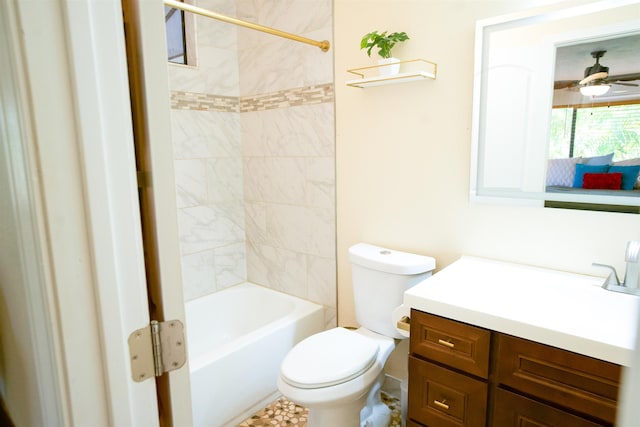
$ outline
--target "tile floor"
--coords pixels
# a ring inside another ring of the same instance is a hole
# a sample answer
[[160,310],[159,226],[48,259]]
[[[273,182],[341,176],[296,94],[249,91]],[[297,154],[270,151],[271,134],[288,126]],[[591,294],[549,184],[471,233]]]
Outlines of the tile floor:
[[[289,427],[293,426],[306,427],[307,423],[307,409],[300,406],[282,397],[265,408],[261,410],[251,417],[242,422],[238,427],[242,427],[285,426]],[[382,400],[389,406],[392,411],[392,419],[389,427],[401,427],[401,406],[399,400],[382,392]]]

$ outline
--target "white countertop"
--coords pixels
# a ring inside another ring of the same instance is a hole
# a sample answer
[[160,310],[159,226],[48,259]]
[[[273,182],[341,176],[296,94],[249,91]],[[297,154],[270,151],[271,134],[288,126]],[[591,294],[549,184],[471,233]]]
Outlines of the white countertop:
[[473,257],[463,256],[462,258],[405,292],[403,306],[527,339],[626,366],[630,365],[635,344],[640,297],[602,289],[603,278],[563,272]]

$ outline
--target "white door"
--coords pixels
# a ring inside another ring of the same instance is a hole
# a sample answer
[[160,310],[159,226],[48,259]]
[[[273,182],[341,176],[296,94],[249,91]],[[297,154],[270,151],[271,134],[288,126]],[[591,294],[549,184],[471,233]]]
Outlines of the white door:
[[[0,301],[12,308],[3,314],[0,345],[9,342],[12,334],[25,333],[17,342],[21,348],[0,347],[0,392],[17,424],[33,425],[152,426],[160,424],[155,380],[136,382],[132,380],[127,343],[129,333],[150,323],[146,279],[124,39],[122,7],[119,0],[19,0],[15,2],[0,2],[0,34],[3,47],[0,118],[4,169],[0,182],[10,201],[2,205],[2,212],[11,214],[10,228],[11,248],[0,253],[3,267],[13,262],[13,274],[2,274]],[[145,81],[155,88],[143,97],[157,126],[148,132],[154,144],[149,151],[153,187],[167,190],[154,193],[155,227],[163,231],[156,236],[163,318],[184,320],[170,141],[168,127],[168,86]],[[191,425],[188,365],[167,375],[170,416],[163,424]],[[135,2],[147,18],[163,26],[162,2],[152,0]],[[166,63],[148,77],[166,81]],[[164,45],[164,33],[157,39]]]

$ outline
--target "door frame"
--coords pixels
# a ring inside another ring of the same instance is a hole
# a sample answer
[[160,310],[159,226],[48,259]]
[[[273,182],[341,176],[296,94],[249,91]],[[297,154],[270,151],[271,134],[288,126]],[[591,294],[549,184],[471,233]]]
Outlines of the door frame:
[[[149,316],[139,210],[128,79],[121,3],[117,0],[53,0],[2,2],[9,19],[15,23],[9,31],[9,41],[19,63],[13,69],[21,75],[18,88],[20,108],[16,109],[26,129],[18,143],[28,154],[25,163],[11,165],[20,173],[26,174],[33,187],[32,201],[40,226],[33,229],[40,247],[45,282],[31,290],[45,301],[48,325],[44,333],[33,333],[29,340],[35,345],[48,345],[52,352],[35,354],[36,362],[58,367],[56,398],[65,406],[60,412],[65,425],[159,425],[155,381],[134,382],[131,375],[127,338],[132,331],[149,324]],[[167,195],[158,198],[154,207],[162,212],[160,247],[163,258],[162,280],[170,305],[164,311],[168,318],[184,321],[184,317],[174,187],[159,178]],[[173,416],[169,423],[175,425],[191,425],[189,373],[187,364],[170,375]],[[168,165],[172,169],[170,133],[166,132],[161,151],[165,154],[155,156],[156,166]],[[168,91],[159,86],[156,97],[165,96],[166,103],[158,106],[168,116]],[[34,332],[42,320],[30,315],[27,327]],[[161,0],[141,2],[162,12]],[[27,396],[41,406],[46,403],[39,396]]]

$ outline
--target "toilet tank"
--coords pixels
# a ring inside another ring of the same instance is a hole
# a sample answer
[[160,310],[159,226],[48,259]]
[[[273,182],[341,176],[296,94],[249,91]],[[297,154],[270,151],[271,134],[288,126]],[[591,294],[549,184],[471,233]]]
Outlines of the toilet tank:
[[349,257],[351,265],[356,319],[361,326],[383,335],[395,338],[406,338],[398,333],[391,319],[393,311],[402,304],[405,291],[431,275],[435,267],[435,258],[403,252],[363,243],[359,243],[349,248]]

